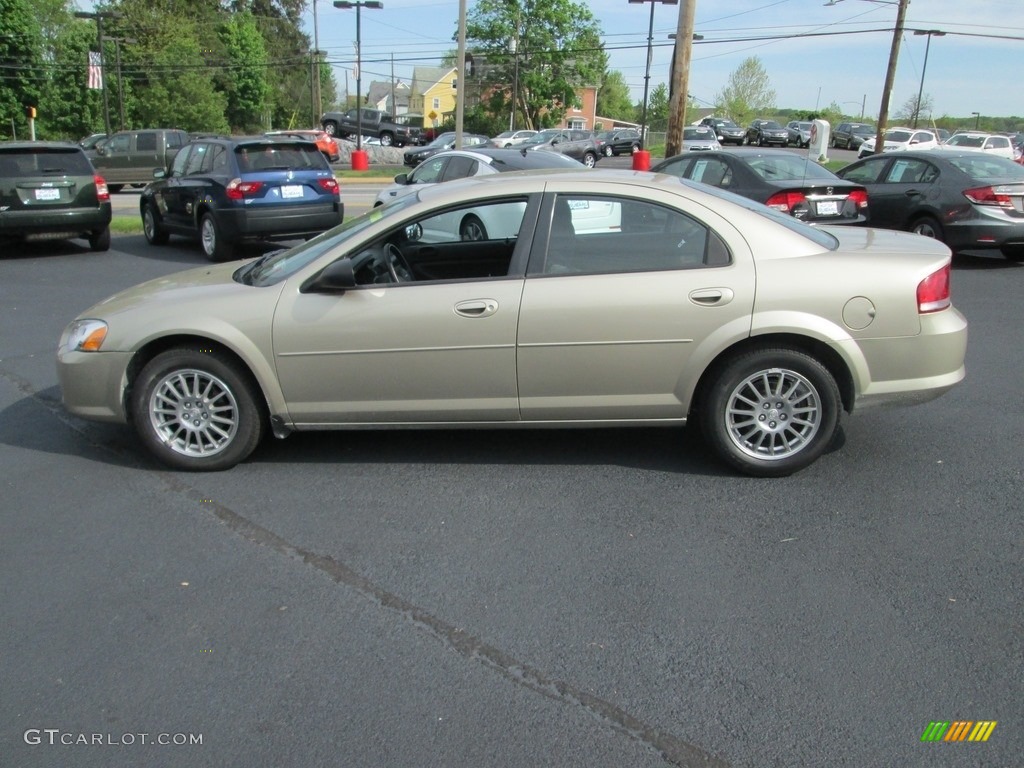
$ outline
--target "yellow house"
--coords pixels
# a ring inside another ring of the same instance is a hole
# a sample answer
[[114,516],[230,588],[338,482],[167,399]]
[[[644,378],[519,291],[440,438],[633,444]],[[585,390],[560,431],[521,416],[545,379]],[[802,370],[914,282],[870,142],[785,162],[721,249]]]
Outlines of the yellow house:
[[409,102],[409,114],[423,114],[423,128],[438,127],[443,122],[445,114],[454,113],[456,106],[456,87],[457,69],[453,67],[423,67],[414,67]]

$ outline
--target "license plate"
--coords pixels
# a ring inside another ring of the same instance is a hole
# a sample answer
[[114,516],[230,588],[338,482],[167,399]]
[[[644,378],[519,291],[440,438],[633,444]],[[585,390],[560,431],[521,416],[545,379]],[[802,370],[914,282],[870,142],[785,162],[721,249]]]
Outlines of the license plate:
[[299,198],[303,197],[303,189],[301,185],[286,185],[281,187],[281,192],[282,198]]
[[35,198],[38,200],[60,200],[60,190],[56,188],[43,188],[35,190]]
[[824,201],[817,203],[816,209],[819,216],[834,216],[839,214],[838,202],[834,201]]

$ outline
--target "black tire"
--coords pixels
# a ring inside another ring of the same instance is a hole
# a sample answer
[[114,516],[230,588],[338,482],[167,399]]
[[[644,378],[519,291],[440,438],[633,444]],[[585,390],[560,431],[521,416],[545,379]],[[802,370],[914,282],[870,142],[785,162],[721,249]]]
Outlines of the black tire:
[[597,162],[597,155],[594,153],[589,151],[584,154],[582,162],[585,166],[589,168],[593,168]]
[[109,194],[114,194],[119,193],[123,189],[124,185],[122,184],[109,184],[109,182],[107,186]]
[[603,152],[606,157],[612,157],[614,154],[614,149],[609,145],[605,145]]
[[750,350],[724,362],[709,378],[700,401],[700,420],[705,437],[714,450],[724,461],[745,474],[761,477],[779,477],[789,475],[810,465],[832,444],[840,424],[841,400],[837,384],[827,369],[815,358],[794,349],[769,347]]
[[159,222],[159,216],[153,204],[149,203],[144,206],[142,212],[143,228],[146,239],[149,244],[157,246],[167,244],[169,237],[168,232],[163,228]]
[[1002,254],[1007,260],[1017,262],[1024,261],[1024,245],[1004,245],[1001,249]]
[[392,134],[385,132],[380,135],[379,139],[382,146],[388,147],[392,145],[394,141]]
[[475,241],[488,239],[488,234],[486,228],[482,222],[477,216],[470,214],[465,217],[461,222],[459,232],[461,241]]
[[131,409],[134,426],[145,447],[161,462],[174,468],[192,471],[217,471],[231,468],[249,456],[259,443],[263,433],[264,421],[255,388],[233,360],[220,352],[195,346],[171,349],[157,356],[145,366],[134,382],[131,397]]
[[199,226],[201,247],[205,255],[212,261],[221,262],[230,260],[234,254],[234,244],[229,242],[224,236],[215,218],[212,213],[207,212],[202,215]]
[[330,136],[334,137],[337,132],[337,124],[331,120],[327,122],[323,123],[323,128],[326,133]]
[[926,237],[930,237],[938,240],[944,243],[944,232],[941,224],[933,217],[925,215],[915,219],[911,225],[910,230],[915,233]]
[[759,137],[757,142],[758,146],[762,147],[765,146],[765,140],[763,136]]
[[109,225],[101,230],[91,233],[88,239],[91,250],[95,252],[104,252],[109,250],[111,242],[111,237]]

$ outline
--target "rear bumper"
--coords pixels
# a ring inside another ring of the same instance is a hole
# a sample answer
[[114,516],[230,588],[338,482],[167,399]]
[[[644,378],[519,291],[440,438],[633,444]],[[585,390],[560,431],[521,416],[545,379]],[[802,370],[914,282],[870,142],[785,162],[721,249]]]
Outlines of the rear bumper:
[[54,239],[78,237],[102,230],[108,226],[111,220],[112,212],[110,202],[105,202],[94,208],[80,208],[53,210],[24,210],[0,212],[0,237],[30,239]]
[[946,244],[954,251],[994,248],[998,249],[1007,246],[1024,246],[1024,219],[1014,219],[1001,210],[993,210],[991,213],[975,209],[975,214],[973,218],[962,221],[944,222]]
[[312,205],[292,206],[267,206],[265,210],[254,207],[219,211],[218,221],[224,235],[232,240],[255,239],[288,239],[315,235],[342,223],[344,216],[344,207],[342,201]]

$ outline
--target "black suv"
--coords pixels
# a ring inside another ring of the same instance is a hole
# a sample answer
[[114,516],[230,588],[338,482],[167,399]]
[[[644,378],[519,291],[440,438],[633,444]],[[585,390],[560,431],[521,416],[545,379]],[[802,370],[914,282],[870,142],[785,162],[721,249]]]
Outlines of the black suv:
[[110,246],[111,203],[107,183],[96,172],[82,148],[75,144],[59,142],[0,142],[0,242],[86,238],[93,251],[107,251]]
[[198,237],[205,255],[213,261],[230,260],[239,241],[309,238],[343,222],[343,210],[339,186],[323,154],[309,141],[281,136],[265,137],[210,137],[196,140],[177,153],[169,169],[154,172],[155,179],[141,193],[140,208],[146,240],[155,245],[166,243],[170,234]]

